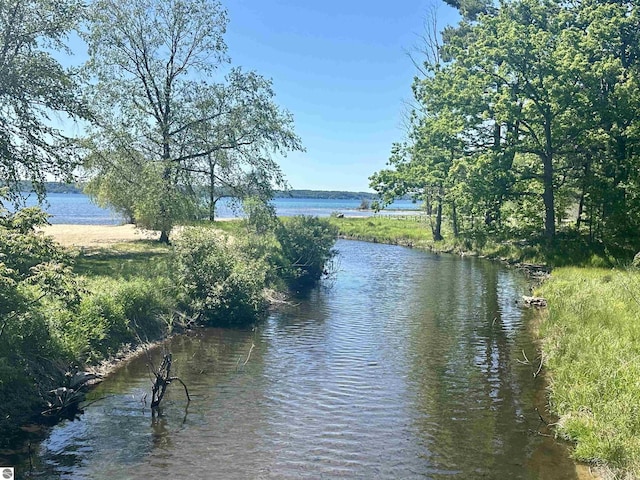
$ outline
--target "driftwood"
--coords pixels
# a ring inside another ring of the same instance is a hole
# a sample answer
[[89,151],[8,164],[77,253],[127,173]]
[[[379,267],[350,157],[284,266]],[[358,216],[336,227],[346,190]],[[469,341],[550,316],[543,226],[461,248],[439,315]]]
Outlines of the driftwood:
[[544,308],[548,307],[547,306],[547,300],[541,297],[527,296],[523,296],[522,298],[525,306]]
[[72,369],[64,373],[66,386],[59,387],[48,392],[47,409],[41,413],[45,416],[57,416],[68,415],[72,416],[80,410],[79,405],[85,398],[85,394],[88,387],[93,381],[99,378],[97,375]]
[[178,377],[171,377],[172,355],[169,353],[164,355],[163,359],[155,375],[155,379],[152,388],[152,397],[151,408],[154,409],[158,407],[163,398],[167,388],[173,381],[178,381],[183,385],[188,402],[190,402],[190,396],[186,384]]

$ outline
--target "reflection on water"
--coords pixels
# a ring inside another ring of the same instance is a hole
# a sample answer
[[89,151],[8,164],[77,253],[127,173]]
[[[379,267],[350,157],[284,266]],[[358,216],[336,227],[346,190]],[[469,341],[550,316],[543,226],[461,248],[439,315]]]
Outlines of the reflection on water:
[[133,362],[95,390],[81,419],[60,424],[40,446],[30,477],[63,479],[206,478],[238,479],[259,478],[372,478],[403,479],[418,478],[573,479],[576,475],[563,447],[535,433],[540,425],[533,403],[541,388],[531,374],[536,368],[515,361],[525,353],[530,360],[536,356],[523,322],[523,313],[514,303],[527,286],[517,273],[485,261],[433,255],[399,247],[340,241],[340,270],[331,288],[321,287],[252,331],[204,330],[171,341],[176,373],[188,384],[193,401],[188,405],[181,385],[170,387],[159,416],[152,416],[144,399],[151,386],[145,357]]

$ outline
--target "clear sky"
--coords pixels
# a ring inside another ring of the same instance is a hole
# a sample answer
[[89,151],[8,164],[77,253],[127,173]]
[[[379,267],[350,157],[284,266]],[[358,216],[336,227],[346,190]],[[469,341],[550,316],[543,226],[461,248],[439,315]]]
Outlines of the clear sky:
[[435,5],[440,29],[457,18],[453,9],[436,0],[328,0],[311,2],[307,0],[223,0],[230,20],[225,38],[233,65],[256,71],[262,75],[273,80],[277,103],[294,114],[295,128],[306,149],[305,153],[295,152],[278,161],[293,189],[368,191],[368,176],[385,166],[393,142],[404,138],[403,117],[407,109],[405,102],[411,100],[411,82],[417,71],[407,53],[418,45],[427,11]]

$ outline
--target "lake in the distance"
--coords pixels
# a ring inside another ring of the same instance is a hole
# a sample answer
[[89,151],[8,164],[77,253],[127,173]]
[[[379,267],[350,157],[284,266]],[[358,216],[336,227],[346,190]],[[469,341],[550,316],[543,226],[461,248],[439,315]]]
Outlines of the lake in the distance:
[[[123,219],[109,210],[100,207],[91,202],[90,198],[84,194],[64,193],[52,193],[47,196],[47,204],[43,205],[45,210],[52,215],[49,221],[53,224],[117,225],[123,223]],[[374,214],[372,210],[366,211],[358,210],[361,200],[337,199],[278,198],[273,200],[278,216],[311,215],[321,217],[328,217],[333,212],[340,212],[347,216],[370,216]],[[402,213],[414,213],[420,205],[407,201],[397,201],[378,215],[390,215]],[[217,218],[232,218],[241,216],[241,212],[226,198],[218,202]],[[33,200],[28,204],[33,205]]]

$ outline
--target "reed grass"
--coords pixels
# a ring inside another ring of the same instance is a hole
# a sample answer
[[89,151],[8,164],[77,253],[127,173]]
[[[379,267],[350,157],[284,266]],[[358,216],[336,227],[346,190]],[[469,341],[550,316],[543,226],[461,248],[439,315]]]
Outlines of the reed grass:
[[549,382],[549,401],[552,410],[559,418],[556,432],[575,443],[574,455],[577,459],[594,463],[604,463],[623,472],[627,478],[640,478],[640,271],[568,267],[555,270],[551,279],[542,285],[537,293],[549,301],[549,309],[543,315],[540,331]]

